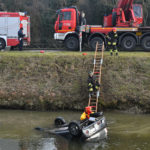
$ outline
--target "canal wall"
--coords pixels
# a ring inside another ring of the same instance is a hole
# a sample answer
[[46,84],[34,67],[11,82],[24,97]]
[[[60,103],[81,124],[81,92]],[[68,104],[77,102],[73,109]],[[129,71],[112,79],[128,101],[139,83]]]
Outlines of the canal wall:
[[[0,53],[0,108],[11,109],[43,110],[57,110],[62,109],[79,110],[83,110],[84,106],[86,106],[88,102],[88,98],[87,83],[88,73],[92,67],[94,53],[89,53],[85,56],[80,53],[69,53],[65,52],[55,53],[47,53],[43,54],[37,53],[18,53],[13,52],[11,53]],[[118,57],[111,57],[106,53],[105,55],[103,68],[102,81],[101,99],[99,104],[99,108],[104,109],[116,109],[126,111],[142,113],[150,113],[150,57],[142,53],[138,54],[123,53]]]

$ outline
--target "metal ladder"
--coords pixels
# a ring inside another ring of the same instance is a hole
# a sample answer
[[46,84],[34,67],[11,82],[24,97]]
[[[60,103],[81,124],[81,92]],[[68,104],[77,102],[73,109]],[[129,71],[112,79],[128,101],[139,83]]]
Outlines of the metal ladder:
[[[100,84],[101,86],[101,78],[102,72],[102,68],[104,53],[104,43],[102,44],[98,44],[97,42],[96,47],[94,59],[93,75],[94,75],[96,82],[97,80]],[[97,112],[98,108],[98,103],[100,95],[100,88],[101,90],[100,86],[99,89],[96,93],[95,91],[92,96],[89,96],[89,101],[88,106],[92,106],[92,110],[93,112]]]

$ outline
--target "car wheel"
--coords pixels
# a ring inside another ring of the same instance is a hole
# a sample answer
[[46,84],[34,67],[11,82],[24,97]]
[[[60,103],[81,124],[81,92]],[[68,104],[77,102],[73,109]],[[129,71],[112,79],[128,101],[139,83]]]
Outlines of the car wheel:
[[143,38],[141,43],[143,48],[144,48],[144,50],[150,51],[150,36],[145,37]]
[[95,51],[97,42],[99,43],[97,44],[102,44],[104,42],[102,38],[100,37],[95,37],[91,39],[89,44],[90,44],[91,49],[94,51]]
[[71,122],[68,127],[69,131],[72,136],[77,137],[81,135],[81,129],[79,123],[78,123],[74,121],[75,122]]
[[65,47],[69,50],[78,50],[79,48],[79,40],[75,37],[70,37],[66,39],[65,42]]
[[130,36],[125,36],[127,37],[124,37],[121,43],[121,47],[125,50],[130,50],[128,51],[133,50],[134,50],[134,49],[136,45],[136,41],[134,37]]
[[66,122],[63,117],[57,117],[54,122],[55,126],[60,126],[66,124]]

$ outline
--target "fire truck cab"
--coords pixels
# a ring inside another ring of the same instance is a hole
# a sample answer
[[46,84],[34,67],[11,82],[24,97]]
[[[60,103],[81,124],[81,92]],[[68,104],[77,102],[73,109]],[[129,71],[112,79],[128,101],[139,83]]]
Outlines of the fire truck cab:
[[18,32],[21,27],[23,27],[23,33],[25,34],[24,41],[24,46],[29,45],[31,40],[30,37],[30,17],[25,14],[27,13],[19,12],[15,12],[17,13],[11,12],[0,12],[0,50],[3,49],[5,49],[7,47],[14,47],[18,45],[19,44],[18,37]]

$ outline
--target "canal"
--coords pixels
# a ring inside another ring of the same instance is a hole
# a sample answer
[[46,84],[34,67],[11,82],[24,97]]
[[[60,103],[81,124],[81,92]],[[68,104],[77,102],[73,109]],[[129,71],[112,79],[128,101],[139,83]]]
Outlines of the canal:
[[68,121],[74,120],[78,120],[80,116],[81,112],[73,112],[69,111],[61,112],[38,112],[28,111],[0,110],[0,150],[150,150],[150,115],[140,115],[130,114],[118,112],[106,112],[105,114],[108,124],[108,138],[102,141],[98,140],[90,142],[72,141],[59,136],[52,135],[50,134],[37,131],[34,130],[35,127],[52,128],[54,119],[58,116],[62,116]]

